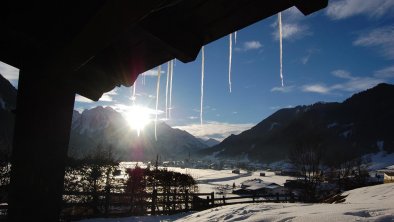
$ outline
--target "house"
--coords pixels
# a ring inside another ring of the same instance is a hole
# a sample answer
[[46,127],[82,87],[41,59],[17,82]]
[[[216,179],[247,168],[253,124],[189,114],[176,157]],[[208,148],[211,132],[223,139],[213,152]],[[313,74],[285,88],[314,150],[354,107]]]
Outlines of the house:
[[394,171],[385,171],[387,172],[383,172],[384,176],[384,183],[390,183],[394,182]]
[[390,183],[394,182],[394,169],[385,168],[385,169],[378,170],[376,173],[376,175],[377,175],[381,178],[383,178],[383,183]]
[[241,188],[233,191],[234,194],[264,194],[269,195],[284,194],[288,193],[288,189],[275,183],[267,182],[262,181],[264,180],[258,179],[254,179],[245,181],[241,184]]
[[236,174],[240,174],[240,169],[236,169],[232,170],[232,173]]

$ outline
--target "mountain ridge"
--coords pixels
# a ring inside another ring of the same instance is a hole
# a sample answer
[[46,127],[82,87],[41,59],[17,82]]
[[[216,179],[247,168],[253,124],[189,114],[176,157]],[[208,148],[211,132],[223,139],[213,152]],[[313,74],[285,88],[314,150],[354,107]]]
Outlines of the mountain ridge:
[[347,158],[378,151],[378,143],[383,141],[384,149],[388,152],[394,152],[394,121],[391,115],[394,111],[394,101],[391,99],[394,94],[394,85],[383,83],[372,88],[353,95],[341,103],[335,102],[328,103],[320,102],[306,106],[297,106],[293,108],[287,108],[279,110],[263,120],[250,129],[243,132],[238,135],[231,135],[214,147],[202,150],[198,153],[202,156],[212,155],[213,153],[217,153],[216,158],[239,158],[246,155],[252,160],[268,162],[272,162],[287,159],[290,150],[302,142],[316,138],[320,140],[319,144],[324,146],[327,151],[330,150],[326,155],[326,161],[334,161],[336,157]]

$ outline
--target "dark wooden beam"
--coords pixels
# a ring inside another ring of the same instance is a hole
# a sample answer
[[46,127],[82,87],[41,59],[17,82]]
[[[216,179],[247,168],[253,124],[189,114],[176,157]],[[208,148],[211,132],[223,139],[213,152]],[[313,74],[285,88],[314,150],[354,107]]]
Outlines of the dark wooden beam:
[[20,72],[18,89],[16,115],[13,147],[11,161],[12,165],[11,170],[11,178],[9,196],[9,221],[58,221],[61,208],[61,203],[64,180],[65,161],[67,156],[68,145],[75,94],[73,90],[67,86],[60,83],[49,82],[47,78],[42,74],[40,69],[33,68],[29,69],[22,69]]

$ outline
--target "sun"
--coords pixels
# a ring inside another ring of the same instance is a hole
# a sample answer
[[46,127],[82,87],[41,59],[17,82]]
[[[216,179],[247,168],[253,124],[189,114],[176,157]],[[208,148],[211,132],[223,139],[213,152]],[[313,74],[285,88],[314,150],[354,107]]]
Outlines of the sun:
[[139,135],[146,125],[148,125],[152,120],[150,115],[150,111],[148,108],[141,106],[134,105],[130,107],[127,112],[123,113],[125,118],[127,122],[130,127],[131,128],[136,130],[138,135]]

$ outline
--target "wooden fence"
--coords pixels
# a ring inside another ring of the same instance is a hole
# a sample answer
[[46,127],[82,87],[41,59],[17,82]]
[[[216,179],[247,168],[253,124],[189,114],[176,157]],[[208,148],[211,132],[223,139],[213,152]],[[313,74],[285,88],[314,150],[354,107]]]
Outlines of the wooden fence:
[[219,197],[214,195],[214,193],[189,193],[188,191],[181,193],[174,192],[170,193],[159,193],[154,189],[152,193],[134,194],[127,193],[85,192],[67,192],[63,195],[69,199],[85,197],[88,201],[82,202],[68,202],[64,204],[62,216],[66,220],[90,217],[122,217],[136,215],[154,215],[171,214],[189,211],[198,211],[220,206],[244,203],[273,202],[295,202],[294,195],[251,195],[233,196],[229,197],[223,196]]

